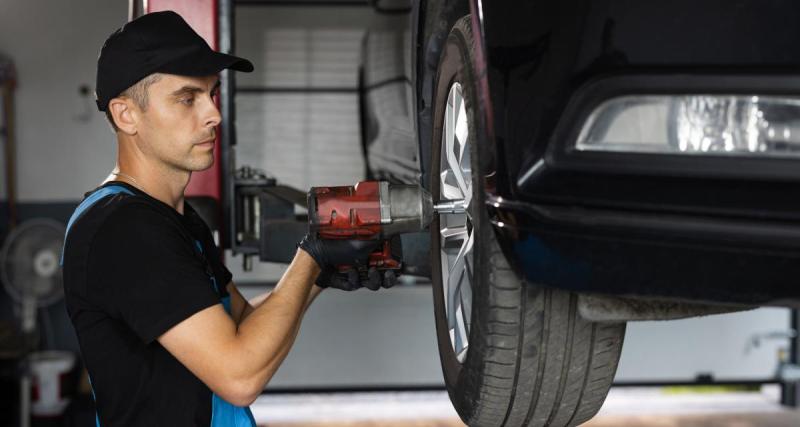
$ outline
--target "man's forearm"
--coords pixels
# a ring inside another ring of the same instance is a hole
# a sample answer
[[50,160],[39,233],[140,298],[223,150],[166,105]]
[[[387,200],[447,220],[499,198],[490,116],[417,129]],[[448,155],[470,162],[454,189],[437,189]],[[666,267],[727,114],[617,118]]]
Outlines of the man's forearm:
[[[237,321],[237,325],[241,323],[248,315],[265,301],[269,297],[273,290],[270,290],[253,298],[252,300],[248,301],[245,307],[241,316]],[[307,299],[304,311],[308,311],[307,310],[318,294],[322,292],[323,288],[318,286],[314,285]]]
[[[291,339],[287,340],[276,356],[274,364],[274,371],[276,371],[291,349],[299,333],[302,322],[298,322],[294,330],[291,335]],[[309,293],[301,318],[304,316],[311,304],[316,297],[324,288],[314,285]],[[258,304],[260,305],[263,300]]]
[[[277,370],[290,351],[293,344],[300,330],[301,322],[297,322],[296,328],[292,331],[290,339],[286,341],[284,345],[275,356],[274,361],[268,369],[269,374],[262,384],[260,385],[262,389]],[[306,302],[303,313],[305,313],[315,298],[324,289],[314,285]]]
[[239,367],[242,376],[256,386],[266,384],[285,357],[294,340],[299,329],[301,319],[309,303],[318,292],[312,290],[313,284],[319,273],[319,268],[314,260],[302,250],[298,250],[294,259],[273,291],[241,321],[237,333],[237,341],[243,351],[254,356],[246,358],[247,363]]

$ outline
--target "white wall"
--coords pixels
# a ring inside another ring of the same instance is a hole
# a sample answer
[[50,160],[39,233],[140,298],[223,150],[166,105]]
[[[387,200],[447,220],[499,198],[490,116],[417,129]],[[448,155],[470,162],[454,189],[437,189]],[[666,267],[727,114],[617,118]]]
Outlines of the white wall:
[[[335,185],[350,185],[364,178],[364,164],[360,141],[358,94],[354,91],[341,93],[238,93],[236,100],[236,118],[237,134],[236,161],[239,166],[244,164],[264,170],[280,182],[305,191],[312,186]],[[367,29],[381,30],[402,28],[408,25],[408,17],[404,15],[381,15],[366,7],[332,7],[238,6],[236,10],[235,53],[252,61],[255,68],[254,73],[236,73],[237,87],[302,88],[330,88],[357,89],[362,40]],[[231,257],[228,251],[227,263],[238,282],[273,282],[278,280],[285,269],[283,264],[255,263],[252,273],[241,270],[241,257]]]
[[[268,390],[278,388],[329,388],[407,386],[444,386],[436,341],[432,294],[430,286],[399,286],[374,292],[365,289],[349,292],[328,289],[314,302],[304,318],[301,330],[291,351],[267,387]],[[246,286],[242,291],[248,299],[257,296],[264,290]]]
[[[115,140],[102,115],[95,107],[93,97],[79,96],[79,87],[85,85],[94,90],[96,59],[104,39],[127,20],[127,0],[90,0],[68,1],[36,0],[0,0],[0,52],[12,58],[18,71],[19,81],[16,97],[17,191],[19,202],[42,202],[75,201],[105,178],[113,166],[116,153]],[[347,34],[363,31],[365,25],[380,28],[396,25],[403,17],[378,15],[367,7],[321,8],[299,7],[241,7],[237,8],[237,51],[255,61],[257,70],[266,70],[263,54],[264,35],[267,30],[299,28],[303,31],[335,30]],[[262,143],[261,132],[267,132],[258,123],[239,116],[239,130],[261,130],[240,137],[241,148],[240,159],[246,159],[264,148],[245,144],[248,140]],[[308,165],[294,165],[297,169],[283,180],[300,185],[309,185],[300,178]],[[353,167],[345,168],[341,184],[348,183],[362,170],[356,158]],[[257,72],[249,76],[240,74],[242,84],[262,83],[264,74]],[[256,114],[265,107],[244,100],[243,114],[249,109]],[[347,132],[357,136],[357,122],[349,122],[343,124]],[[354,119],[357,111],[353,102],[341,109]],[[314,170],[315,181],[330,181],[329,174]],[[0,187],[0,199],[5,198],[5,185]],[[352,58],[352,70],[356,69],[357,58]],[[312,102],[314,109],[325,104]],[[354,85],[356,77],[354,72],[351,78]]]
[[401,29],[408,26],[408,15],[382,15],[367,7],[311,7],[239,6],[236,10],[236,54],[254,61],[254,73],[237,75],[237,86],[280,88],[333,88],[353,91],[342,93],[242,93],[237,95],[238,162],[264,169],[281,182],[304,190],[312,186],[329,185],[349,185],[364,178],[364,162],[361,146],[357,87],[363,37],[367,29]]
[[764,380],[775,377],[779,362],[778,354],[781,349],[788,351],[789,339],[775,338],[775,334],[789,332],[791,311],[784,308],[761,308],[755,310],[669,321],[629,322],[622,354],[615,381],[622,382],[692,382],[701,374],[711,374],[716,381]]
[[[116,143],[103,115],[96,109],[93,97],[79,96],[79,86],[86,85],[94,89],[97,56],[105,38],[127,20],[127,0],[91,0],[69,1],[35,0],[0,0],[0,53],[13,58],[18,74],[18,87],[15,94],[16,102],[17,187],[19,202],[64,201],[80,200],[84,192],[101,182],[115,164]],[[2,186],[0,197],[5,198],[5,185]]]

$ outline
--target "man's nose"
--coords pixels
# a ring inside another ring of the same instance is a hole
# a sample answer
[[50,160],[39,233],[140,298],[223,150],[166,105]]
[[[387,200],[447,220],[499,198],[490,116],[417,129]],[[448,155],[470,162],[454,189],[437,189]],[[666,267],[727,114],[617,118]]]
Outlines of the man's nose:
[[212,98],[209,103],[209,109],[207,113],[206,118],[204,123],[206,127],[215,127],[219,125],[221,121],[221,115],[217,106]]

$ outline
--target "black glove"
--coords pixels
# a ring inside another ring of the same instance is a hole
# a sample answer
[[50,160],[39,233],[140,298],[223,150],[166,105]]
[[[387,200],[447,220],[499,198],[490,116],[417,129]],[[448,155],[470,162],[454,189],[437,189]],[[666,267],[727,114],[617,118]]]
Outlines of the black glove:
[[[312,257],[322,270],[316,282],[317,285],[324,288],[329,287],[349,291],[364,287],[374,291],[382,287],[387,288],[392,287],[396,282],[397,275],[394,271],[388,270],[384,271],[368,267],[369,255],[380,247],[384,242],[375,240],[327,240],[317,238],[316,233],[310,232],[304,237],[298,246]],[[354,267],[344,272],[338,271],[338,266],[346,265]]]
[[397,281],[397,273],[392,270],[379,270],[374,267],[372,267],[367,270],[365,275],[354,269],[341,272],[334,268],[329,268],[323,269],[318,278],[316,284],[321,287],[325,288],[329,287],[347,291],[355,290],[363,287],[375,291],[381,288],[389,288],[395,285]]
[[333,288],[348,291],[352,291],[358,289],[362,286],[359,276],[358,271],[354,269],[349,270],[345,272],[339,272],[335,267],[327,267],[322,270],[316,281],[316,285],[323,288]]
[[346,265],[357,267],[364,267],[368,265],[369,261],[369,255],[377,249],[381,243],[379,240],[347,240],[319,239],[315,232],[309,232],[302,240],[299,244],[299,247],[309,254],[315,261],[322,270],[324,270],[329,267],[335,268],[339,266]]
[[394,270],[379,270],[373,267],[368,270],[367,279],[366,281],[362,281],[362,285],[370,290],[375,291],[381,288],[390,288],[396,284],[398,273]]
[[363,273],[353,269],[341,272],[334,268],[327,268],[322,270],[317,279],[317,286],[324,288],[331,288],[340,289],[344,291],[352,291],[362,288],[366,288],[372,291],[376,291],[381,288],[390,288],[397,283],[397,273],[393,270],[379,270],[375,267],[371,267]]

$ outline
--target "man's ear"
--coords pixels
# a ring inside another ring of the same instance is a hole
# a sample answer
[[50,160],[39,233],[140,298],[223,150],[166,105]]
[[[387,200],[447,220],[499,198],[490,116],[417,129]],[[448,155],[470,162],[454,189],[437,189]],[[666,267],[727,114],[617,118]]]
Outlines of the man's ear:
[[110,100],[108,107],[111,114],[117,127],[120,131],[130,135],[133,135],[137,133],[136,124],[137,126],[137,115],[132,104],[132,100],[125,98],[118,97]]

